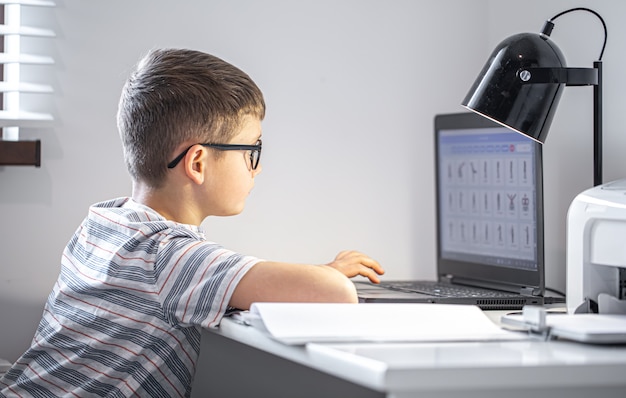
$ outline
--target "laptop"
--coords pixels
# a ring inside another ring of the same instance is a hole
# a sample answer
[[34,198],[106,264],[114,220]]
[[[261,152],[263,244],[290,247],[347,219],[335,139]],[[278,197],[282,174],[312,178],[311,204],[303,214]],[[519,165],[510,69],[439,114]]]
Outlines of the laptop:
[[[360,302],[408,302],[472,304],[484,309],[518,310],[527,305],[544,305],[544,232],[542,166],[542,146],[533,140],[474,113],[437,114],[434,120],[436,185],[437,281],[384,281],[377,285],[366,282],[355,282]],[[427,267],[424,263],[416,267]]]

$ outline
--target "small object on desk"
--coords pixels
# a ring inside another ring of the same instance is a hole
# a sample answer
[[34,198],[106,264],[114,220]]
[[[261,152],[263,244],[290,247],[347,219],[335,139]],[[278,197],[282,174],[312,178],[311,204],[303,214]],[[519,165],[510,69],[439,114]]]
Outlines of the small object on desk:
[[522,313],[523,319],[525,324],[529,327],[531,331],[538,332],[542,332],[547,329],[546,322],[546,311],[542,307],[534,306],[525,306]]
[[239,313],[232,318],[236,321],[251,326],[267,334],[272,338],[285,344],[297,345],[312,342],[432,342],[520,340],[531,338],[526,334],[514,332],[502,329],[488,318],[479,307],[471,305],[440,305],[413,303],[384,304],[380,303],[360,304],[300,303],[253,303],[249,311]]

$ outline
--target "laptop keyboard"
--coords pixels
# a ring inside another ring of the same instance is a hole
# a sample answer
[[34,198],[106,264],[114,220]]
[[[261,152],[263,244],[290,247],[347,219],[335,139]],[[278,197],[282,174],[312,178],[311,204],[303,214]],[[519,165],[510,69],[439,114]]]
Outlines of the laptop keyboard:
[[384,282],[379,285],[389,289],[406,292],[413,292],[427,294],[439,297],[483,297],[488,298],[511,297],[511,293],[470,287],[466,287],[457,285],[453,285],[445,283],[431,282],[408,281],[404,282]]

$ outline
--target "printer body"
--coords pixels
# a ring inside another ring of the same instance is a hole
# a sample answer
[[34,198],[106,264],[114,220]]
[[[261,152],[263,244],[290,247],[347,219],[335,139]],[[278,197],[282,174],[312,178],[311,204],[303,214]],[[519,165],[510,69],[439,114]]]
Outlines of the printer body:
[[594,187],[579,194],[570,205],[567,216],[567,248],[566,259],[567,263],[566,296],[567,311],[571,314],[582,313],[626,314],[626,178]]

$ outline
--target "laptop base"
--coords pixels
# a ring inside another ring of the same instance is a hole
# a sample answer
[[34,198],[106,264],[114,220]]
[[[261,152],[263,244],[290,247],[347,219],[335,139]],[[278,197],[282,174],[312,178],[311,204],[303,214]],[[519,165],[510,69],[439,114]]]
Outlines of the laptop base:
[[507,297],[439,297],[422,293],[393,290],[366,282],[355,282],[360,303],[421,303],[444,304],[458,304],[475,305],[484,310],[520,310],[526,305],[544,305],[544,299],[540,296],[525,296],[513,294]]

